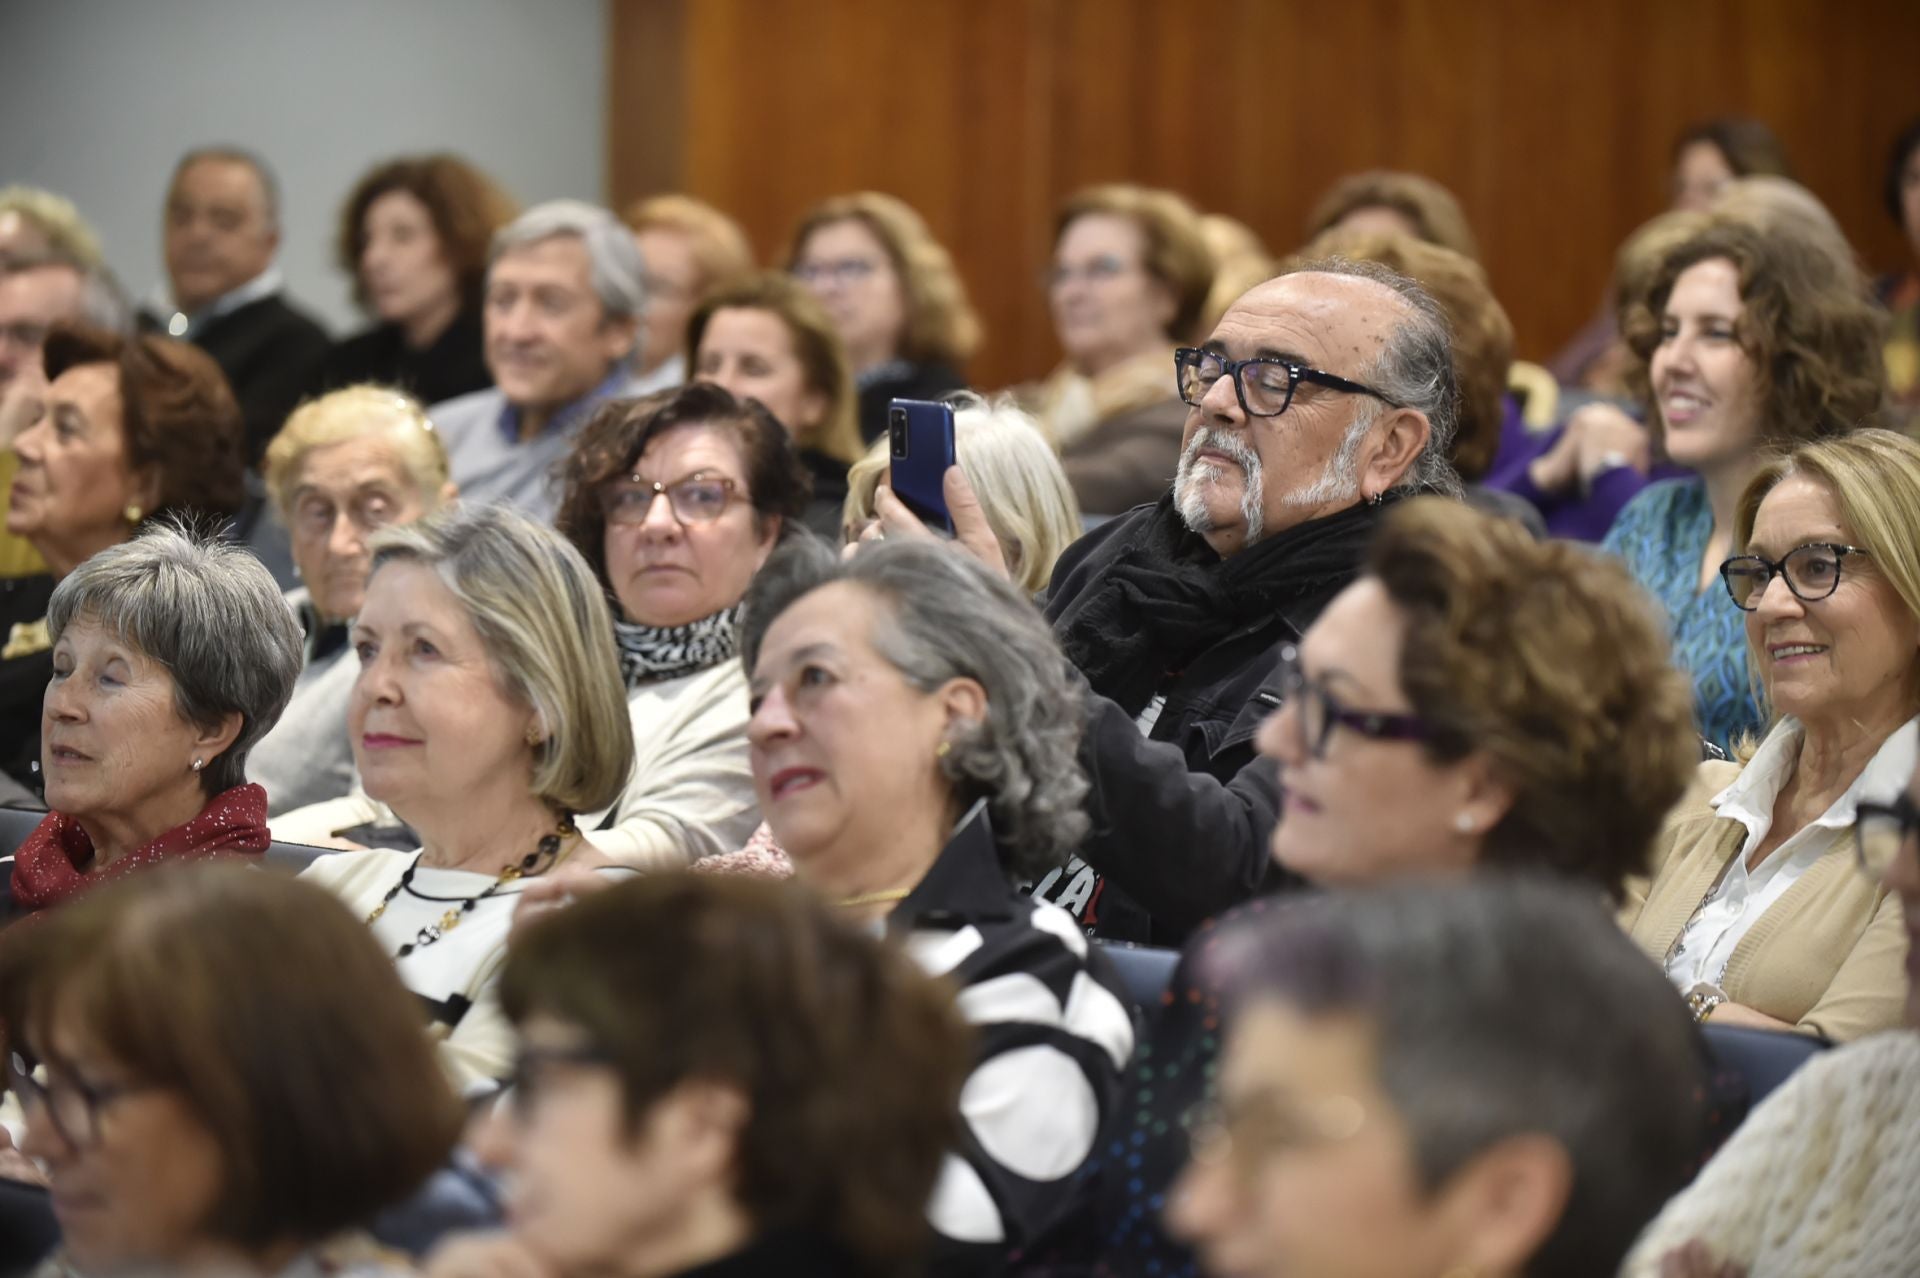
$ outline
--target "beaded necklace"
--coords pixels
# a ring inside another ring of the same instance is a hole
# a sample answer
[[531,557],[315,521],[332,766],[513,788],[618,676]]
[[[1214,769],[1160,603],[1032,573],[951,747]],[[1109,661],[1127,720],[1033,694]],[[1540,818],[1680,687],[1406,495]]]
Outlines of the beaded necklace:
[[[400,945],[395,959],[401,959],[438,941],[445,933],[458,927],[464,916],[512,882],[541,873],[556,862],[563,841],[579,834],[571,815],[563,814],[555,831],[543,837],[535,849],[520,860],[502,870],[493,883],[478,894],[459,900],[436,921],[419,929],[413,941]],[[402,891],[408,891],[424,854],[423,849],[368,916],[366,922],[370,925],[380,918]]]

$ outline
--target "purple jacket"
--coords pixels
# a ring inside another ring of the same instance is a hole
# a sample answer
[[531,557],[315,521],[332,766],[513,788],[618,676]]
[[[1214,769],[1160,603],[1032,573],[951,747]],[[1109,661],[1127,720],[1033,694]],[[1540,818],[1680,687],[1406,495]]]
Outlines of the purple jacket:
[[1518,402],[1510,396],[1505,399],[1500,447],[1481,485],[1521,497],[1540,511],[1550,536],[1596,543],[1603,539],[1626,504],[1652,481],[1689,476],[1691,472],[1667,462],[1656,463],[1647,476],[1630,466],[1619,466],[1599,474],[1588,491],[1571,490],[1563,494],[1546,494],[1535,485],[1528,474],[1531,463],[1551,449],[1565,431],[1564,423],[1538,435],[1527,430]]

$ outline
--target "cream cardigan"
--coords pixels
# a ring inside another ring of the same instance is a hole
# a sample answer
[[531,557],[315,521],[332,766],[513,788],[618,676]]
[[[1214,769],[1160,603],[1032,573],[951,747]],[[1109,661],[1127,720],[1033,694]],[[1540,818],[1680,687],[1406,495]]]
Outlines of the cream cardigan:
[[[1721,984],[1729,999],[1791,1024],[1799,1031],[1843,1042],[1900,1025],[1908,985],[1904,965],[1907,944],[1897,900],[1857,869],[1850,837],[1842,835],[1753,925],[1734,948]],[[1704,763],[1651,848],[1651,879],[1630,880],[1620,923],[1656,962],[1661,961],[1744,843],[1748,832],[1739,821],[1718,816],[1710,801],[1738,775],[1738,764],[1716,761]]]

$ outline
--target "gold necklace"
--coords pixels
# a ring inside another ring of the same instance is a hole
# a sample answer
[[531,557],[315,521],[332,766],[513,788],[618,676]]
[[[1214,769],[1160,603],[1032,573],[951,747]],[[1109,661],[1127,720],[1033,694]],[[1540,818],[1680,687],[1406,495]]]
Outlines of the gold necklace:
[[910,894],[911,889],[894,889],[860,894],[839,900],[834,903],[837,907],[848,908],[902,900]]

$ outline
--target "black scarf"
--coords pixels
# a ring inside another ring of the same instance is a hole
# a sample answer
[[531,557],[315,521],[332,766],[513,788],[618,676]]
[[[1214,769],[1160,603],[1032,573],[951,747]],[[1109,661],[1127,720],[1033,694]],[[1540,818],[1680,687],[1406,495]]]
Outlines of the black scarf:
[[1368,542],[1385,506],[1361,505],[1274,534],[1224,560],[1185,525],[1169,492],[1112,556],[1093,583],[1051,615],[1063,651],[1097,691],[1137,717],[1164,680],[1214,644],[1254,622],[1308,603],[1319,603],[1356,577]]
[[740,604],[678,627],[655,627],[616,619],[614,625],[624,678],[629,691],[642,683],[672,678],[705,670],[733,657],[737,653],[738,625],[744,605]]

